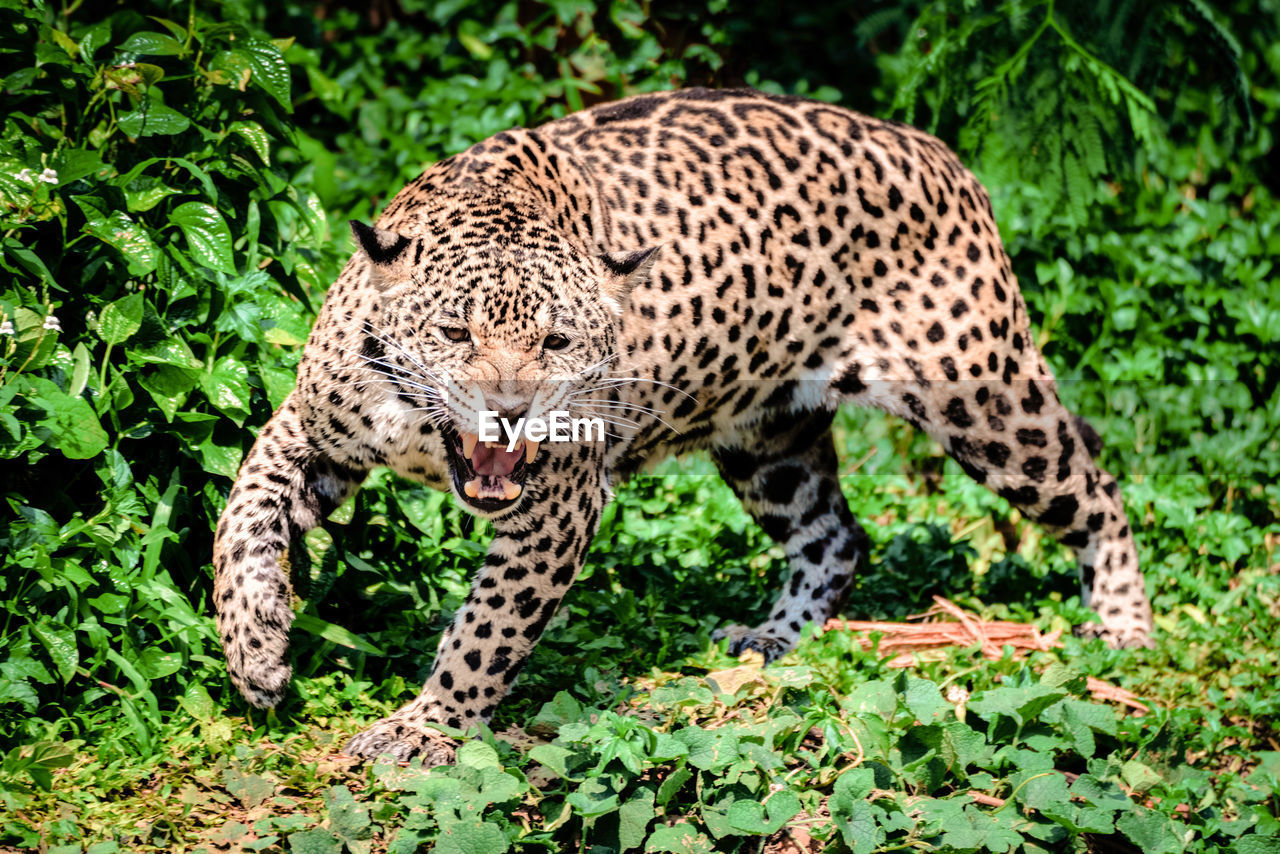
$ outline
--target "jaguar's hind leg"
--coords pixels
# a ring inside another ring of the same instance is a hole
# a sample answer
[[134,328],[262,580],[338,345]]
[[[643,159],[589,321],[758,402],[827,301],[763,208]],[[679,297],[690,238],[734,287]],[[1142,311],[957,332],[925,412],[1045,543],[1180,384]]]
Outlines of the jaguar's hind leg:
[[760,652],[768,663],[795,646],[805,623],[821,623],[836,613],[850,588],[855,567],[865,561],[870,540],[854,519],[838,484],[838,463],[831,435],[831,412],[815,412],[801,415],[789,414],[762,425],[754,436],[735,447],[718,449],[713,455],[720,472],[752,516],[775,542],[783,545],[793,573],[764,623],[755,627],[731,625],[719,630],[716,637],[728,637],[731,655],[752,649]]

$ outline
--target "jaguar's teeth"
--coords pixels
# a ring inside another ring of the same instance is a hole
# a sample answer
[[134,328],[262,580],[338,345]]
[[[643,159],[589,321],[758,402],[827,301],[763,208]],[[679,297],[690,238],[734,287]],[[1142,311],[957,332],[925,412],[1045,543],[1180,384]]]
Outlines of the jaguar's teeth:
[[470,433],[462,433],[461,436],[463,453],[465,458],[470,459],[473,454],[478,442],[478,434]]
[[503,481],[504,500],[511,501],[517,498],[522,492],[522,486],[505,479]]
[[475,499],[479,497],[480,486],[481,484],[480,478],[476,478],[466,482],[464,485],[464,493],[470,498]]
[[537,455],[541,443],[526,439],[524,445],[525,458],[526,464],[531,464]]

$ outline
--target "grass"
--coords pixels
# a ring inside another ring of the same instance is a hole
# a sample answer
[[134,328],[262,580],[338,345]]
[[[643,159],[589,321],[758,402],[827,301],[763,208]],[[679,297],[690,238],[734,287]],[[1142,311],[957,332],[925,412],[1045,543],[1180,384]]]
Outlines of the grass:
[[[779,551],[754,528],[704,459],[673,463],[623,490],[582,582],[574,588],[494,724],[466,747],[454,769],[362,767],[336,754],[345,739],[410,696],[431,658],[435,638],[423,635],[395,651],[390,675],[374,683],[364,677],[365,655],[332,643],[302,644],[296,692],[277,712],[250,711],[224,681],[190,688],[159,736],[164,748],[146,759],[111,748],[111,731],[39,745],[53,785],[11,794],[3,832],[20,845],[52,851],[408,851],[433,838],[439,850],[618,850],[630,843],[652,850],[778,850],[784,835],[837,849],[1038,850],[1096,837],[1141,850],[1209,850],[1238,838],[1273,845],[1280,749],[1274,681],[1280,667],[1273,641],[1280,628],[1280,525],[1239,531],[1245,549],[1230,565],[1196,544],[1219,519],[1213,511],[1181,526],[1175,509],[1198,494],[1194,477],[1139,477],[1126,492],[1161,621],[1156,650],[1115,651],[1068,637],[1060,651],[989,663],[964,648],[900,673],[840,631],[810,638],[776,666],[763,669],[728,658],[708,637],[721,619],[757,620],[785,571]],[[850,616],[900,618],[939,592],[990,617],[1033,621],[1046,630],[1085,620],[1067,554],[979,487],[929,453],[929,442],[886,418],[851,413],[841,419],[845,493],[874,539],[873,561],[854,596]],[[1153,708],[1145,717],[1091,702],[1080,682],[1096,675],[1135,692]],[[416,606],[411,580],[398,590],[365,588],[379,609]],[[485,537],[449,509],[442,543],[481,543]],[[446,583],[446,608],[464,594],[462,574]],[[333,602],[360,624],[359,603]],[[374,521],[358,505],[346,527]],[[1052,805],[1068,785],[1072,795],[1056,814]],[[438,628],[447,614],[438,610],[422,617]]]

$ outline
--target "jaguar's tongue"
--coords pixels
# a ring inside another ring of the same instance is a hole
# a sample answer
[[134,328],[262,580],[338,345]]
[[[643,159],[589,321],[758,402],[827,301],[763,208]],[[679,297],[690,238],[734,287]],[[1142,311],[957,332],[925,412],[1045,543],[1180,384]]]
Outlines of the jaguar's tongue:
[[504,477],[512,472],[523,455],[523,447],[518,447],[509,453],[502,444],[485,442],[477,444],[470,458],[472,467],[476,474],[500,477]]
[[523,440],[510,452],[502,443],[478,442],[473,434],[464,434],[462,438],[464,454],[469,459],[472,469],[477,476],[464,484],[464,493],[474,499],[494,499],[512,501],[522,493],[522,486],[507,479],[523,458],[530,460],[536,453],[536,444],[530,449]]

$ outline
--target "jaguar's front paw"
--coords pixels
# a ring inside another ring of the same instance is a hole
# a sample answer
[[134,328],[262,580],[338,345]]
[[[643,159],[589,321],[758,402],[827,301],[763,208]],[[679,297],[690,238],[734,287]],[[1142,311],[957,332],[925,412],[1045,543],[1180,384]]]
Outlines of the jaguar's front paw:
[[714,632],[712,636],[714,640],[728,639],[727,651],[730,656],[738,656],[748,651],[756,651],[762,655],[766,664],[774,662],[794,646],[794,639],[786,637],[763,626],[754,628],[735,624],[722,627]]
[[371,760],[384,755],[402,763],[416,757],[423,757],[423,768],[451,764],[455,761],[457,742],[440,732],[393,716],[379,721],[350,740],[342,752],[349,755]]
[[1147,629],[1138,625],[1123,627],[1109,627],[1102,624],[1090,622],[1076,626],[1074,632],[1077,637],[1088,639],[1093,638],[1100,638],[1110,647],[1116,649],[1139,648],[1154,648],[1155,644],[1151,638]]

